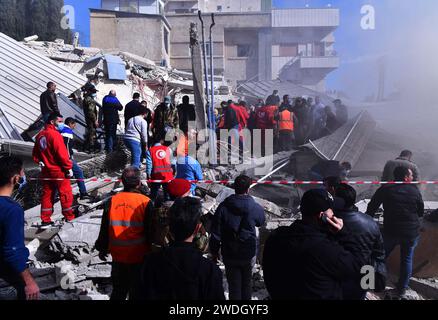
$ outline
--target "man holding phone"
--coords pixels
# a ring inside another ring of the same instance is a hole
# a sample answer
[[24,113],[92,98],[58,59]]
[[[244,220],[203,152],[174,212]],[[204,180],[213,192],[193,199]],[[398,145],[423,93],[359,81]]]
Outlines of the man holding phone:
[[274,231],[265,243],[263,262],[263,267],[266,286],[272,299],[277,300],[334,300],[347,299],[350,297],[343,297],[342,286],[346,281],[356,278],[362,267],[366,262],[361,255],[360,248],[351,235],[343,230],[343,220],[335,217],[333,212],[334,200],[332,195],[323,189],[314,189],[306,192],[302,198],[301,205],[302,220],[297,221],[288,227],[281,227]]

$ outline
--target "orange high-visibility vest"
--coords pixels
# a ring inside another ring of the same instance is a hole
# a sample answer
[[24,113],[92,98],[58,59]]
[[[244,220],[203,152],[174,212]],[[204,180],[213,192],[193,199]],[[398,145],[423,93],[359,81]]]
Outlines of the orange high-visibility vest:
[[148,197],[138,193],[123,192],[111,198],[111,206],[109,212],[109,248],[114,262],[130,264],[135,264],[142,263],[145,255],[151,251],[151,246],[147,241],[145,233],[145,227],[146,209],[150,201]]
[[289,110],[285,110],[281,112],[280,111],[279,124],[279,130],[282,131],[282,130],[287,131],[294,131],[294,124],[293,119],[294,115],[293,112],[287,111]]
[[150,151],[152,162],[152,172],[151,176],[152,180],[158,180],[169,181],[173,180],[173,171],[171,165],[171,151],[168,147],[164,146],[155,146],[150,149]]

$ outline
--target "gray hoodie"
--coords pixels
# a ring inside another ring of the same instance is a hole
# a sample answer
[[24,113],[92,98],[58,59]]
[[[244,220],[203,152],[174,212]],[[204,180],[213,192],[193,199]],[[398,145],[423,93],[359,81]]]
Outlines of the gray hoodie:
[[142,117],[144,116],[137,116],[135,117],[130,119],[125,130],[125,134],[124,138],[126,139],[135,140],[135,141],[147,143],[148,141],[148,126],[147,121]]

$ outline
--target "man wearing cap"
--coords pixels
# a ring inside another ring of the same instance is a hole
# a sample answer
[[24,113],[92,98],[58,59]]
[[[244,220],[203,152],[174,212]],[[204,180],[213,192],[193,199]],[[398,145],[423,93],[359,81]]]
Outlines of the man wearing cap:
[[171,96],[166,96],[163,103],[160,104],[156,109],[155,113],[153,129],[154,137],[164,137],[166,142],[173,142],[167,140],[166,134],[174,130],[179,130],[179,120],[178,111],[176,107],[171,103]]
[[314,189],[306,192],[301,201],[302,220],[297,221],[288,227],[280,227],[271,234],[265,244],[263,258],[263,267],[266,286],[272,299],[277,300],[332,300],[349,299],[343,296],[342,285],[350,279],[357,277],[362,267],[367,263],[361,255],[361,250],[350,234],[343,230],[343,221],[335,217],[332,210],[334,202],[333,197],[326,191],[322,189]]

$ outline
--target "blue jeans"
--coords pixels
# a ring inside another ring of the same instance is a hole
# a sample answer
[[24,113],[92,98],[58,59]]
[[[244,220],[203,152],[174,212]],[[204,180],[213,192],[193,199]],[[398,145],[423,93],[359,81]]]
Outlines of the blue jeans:
[[398,290],[402,290],[407,288],[409,284],[409,281],[412,275],[413,263],[414,251],[419,241],[420,237],[413,239],[405,239],[398,237],[390,235],[384,235],[384,240],[385,254],[387,259],[397,245],[400,245],[400,270],[399,281],[397,287]]
[[[73,161],[73,167],[72,169],[74,176],[75,179],[83,179],[85,178],[82,170],[79,166],[76,161]],[[84,181],[78,181],[77,184],[81,195],[87,194],[87,191],[86,186]]]
[[130,150],[131,154],[131,165],[135,167],[140,168],[140,161],[142,151],[141,150],[141,143],[138,141],[130,139],[124,139],[124,142],[127,148]]
[[114,151],[114,146],[117,140],[117,124],[105,124],[105,149],[107,153],[110,153]]

